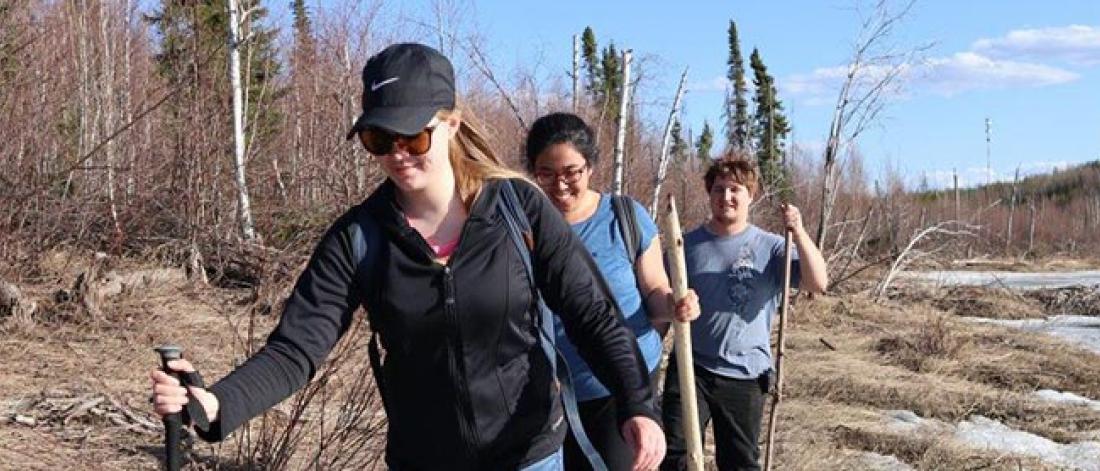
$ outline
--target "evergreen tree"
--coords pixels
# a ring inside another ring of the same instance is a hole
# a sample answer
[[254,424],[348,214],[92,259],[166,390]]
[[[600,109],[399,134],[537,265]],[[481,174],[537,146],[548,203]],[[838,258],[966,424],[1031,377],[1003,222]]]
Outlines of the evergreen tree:
[[728,68],[727,77],[731,84],[732,94],[727,94],[725,112],[726,123],[725,127],[728,147],[737,150],[746,150],[750,141],[750,125],[748,113],[747,90],[744,74],[744,67],[736,25],[734,21],[730,19],[728,33],[729,57],[727,61]]
[[[173,106],[183,108],[188,101],[199,101],[205,112],[223,117],[225,125],[229,126],[231,115],[228,110],[229,84],[227,78],[228,63],[226,45],[229,18],[226,0],[163,0],[161,7],[151,18],[160,36],[160,49],[156,57],[157,70],[171,85],[184,87]],[[259,0],[240,0],[242,10],[254,9],[241,29],[243,37],[249,38],[241,47],[242,65],[242,82],[249,111],[248,116],[258,121],[247,125],[258,133],[249,139],[253,142],[259,142],[274,133],[281,118],[272,106],[263,106],[258,110],[262,98],[266,104],[280,97],[285,92],[274,88],[281,67],[274,44],[276,31],[263,27],[263,20],[267,14],[266,8],[258,7]],[[221,107],[225,112],[215,111]]]
[[26,27],[18,16],[14,6],[3,1],[0,5],[0,84],[6,84],[20,67],[17,53],[23,40],[22,36]]
[[783,107],[778,99],[773,77],[769,75],[757,49],[754,48],[750,58],[750,65],[753,70],[755,91],[754,100],[756,109],[754,118],[753,133],[756,139],[756,156],[762,179],[766,187],[778,189],[782,192],[789,190],[786,175],[786,168],[784,164],[784,142],[791,129],[783,113]]
[[291,7],[293,18],[294,44],[294,54],[298,57],[294,60],[299,61],[312,57],[315,53],[315,45],[312,26],[312,22],[304,0],[292,0]]
[[[232,173],[223,170],[234,163],[234,151],[232,96],[229,74],[229,16],[227,0],[161,0],[159,8],[148,17],[159,38],[159,49],[155,57],[155,69],[170,87],[179,91],[165,105],[166,121],[161,127],[175,157],[166,177],[205,189],[211,187],[216,189],[214,197],[201,199],[186,197],[179,201],[186,223],[181,230],[225,223],[229,212],[221,211],[222,202],[230,197],[231,186],[211,183]],[[240,7],[245,11],[254,8],[240,28],[241,38],[246,38],[240,46],[242,91],[247,110],[245,127],[248,149],[263,149],[281,126],[282,115],[272,103],[284,94],[276,79],[280,71],[274,44],[274,33],[263,26],[266,10],[257,6],[260,0],[242,0]],[[193,187],[182,194],[198,194]],[[268,154],[255,152],[261,158]]]
[[586,75],[586,89],[594,98],[600,88],[598,81],[598,46],[594,32],[591,27],[586,27],[582,35],[582,39],[581,52],[584,63],[584,67]]
[[609,117],[614,121],[619,118],[623,73],[620,53],[612,42],[602,50],[601,65],[598,76],[600,85],[599,100],[603,106],[607,107]]
[[704,121],[704,127],[696,143],[696,154],[699,159],[705,162],[709,161],[713,144],[713,133],[707,121]]
[[582,55],[587,80],[586,87],[590,95],[599,108],[606,107],[608,117],[613,121],[618,119],[623,82],[623,69],[620,53],[612,41],[600,51],[593,30],[587,26],[582,36]]
[[671,133],[670,155],[671,159],[682,160],[686,155],[688,148],[688,144],[683,137],[683,131],[679,120],[675,120],[671,129],[670,135]]

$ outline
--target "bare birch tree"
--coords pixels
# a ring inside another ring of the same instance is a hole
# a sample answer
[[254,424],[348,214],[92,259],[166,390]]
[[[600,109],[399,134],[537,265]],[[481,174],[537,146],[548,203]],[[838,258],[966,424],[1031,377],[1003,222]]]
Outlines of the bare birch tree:
[[685,68],[680,80],[669,116],[663,134],[661,151],[657,174],[654,180],[654,188],[650,208],[650,213],[656,221],[658,217],[657,208],[660,192],[666,175],[668,163],[671,157],[670,152],[671,145],[672,129],[676,121],[689,69]]
[[243,42],[240,32],[241,21],[247,21],[247,11],[243,16],[240,11],[240,6],[237,0],[228,0],[229,17],[228,38],[229,66],[229,77],[232,89],[234,141],[235,181],[237,187],[239,223],[242,236],[246,241],[254,241],[256,237],[250,206],[250,202],[246,180],[244,121],[244,117],[246,113],[242,92],[240,64],[240,48]]
[[614,167],[613,193],[620,196],[623,192],[623,179],[624,153],[629,106],[630,92],[630,75],[632,56],[632,51],[627,49],[622,52],[622,83],[618,129],[614,154]]
[[871,14],[864,19],[835,102],[824,158],[820,212],[815,240],[819,247],[823,247],[835,201],[838,171],[837,167],[838,157],[871,124],[879,117],[889,98],[899,90],[902,76],[930,45],[925,45],[902,51],[895,50],[887,44],[901,22],[910,11],[916,0],[909,0],[898,9],[894,9],[891,0],[877,0]]

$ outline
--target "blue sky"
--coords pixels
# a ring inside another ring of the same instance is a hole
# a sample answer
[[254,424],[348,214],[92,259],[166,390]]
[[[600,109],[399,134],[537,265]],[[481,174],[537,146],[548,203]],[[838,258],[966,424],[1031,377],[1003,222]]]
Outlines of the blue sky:
[[[946,185],[956,167],[964,184],[986,181],[985,117],[992,119],[992,178],[1009,179],[1018,165],[1025,174],[1100,158],[1100,0],[988,1],[918,1],[890,42],[900,48],[934,43],[924,54],[925,62],[909,69],[901,92],[894,95],[877,124],[860,137],[858,145],[871,178],[889,168],[898,169],[913,184],[924,174],[933,185]],[[504,72],[537,62],[544,73],[563,76],[571,66],[571,36],[592,25],[601,46],[610,40],[644,58],[648,79],[639,93],[653,119],[666,115],[681,71],[690,67],[683,119],[697,134],[705,119],[720,131],[727,51],[726,32],[730,18],[737,22],[746,63],[753,46],[759,48],[791,117],[796,143],[817,154],[823,146],[838,85],[837,68],[846,64],[859,30],[860,14],[851,0],[765,2],[755,1],[698,1],[694,2],[561,0],[536,2],[497,0],[466,2],[449,1],[484,40],[495,67]],[[431,2],[402,2],[394,8],[413,12],[428,9]]]

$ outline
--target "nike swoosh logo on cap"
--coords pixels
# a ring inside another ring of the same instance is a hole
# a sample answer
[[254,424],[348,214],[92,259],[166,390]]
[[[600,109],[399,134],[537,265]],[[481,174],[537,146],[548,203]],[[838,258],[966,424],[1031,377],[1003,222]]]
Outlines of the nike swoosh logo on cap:
[[399,77],[393,77],[388,79],[387,79],[380,82],[376,82],[372,83],[371,88],[371,92],[375,91],[383,86],[399,80]]

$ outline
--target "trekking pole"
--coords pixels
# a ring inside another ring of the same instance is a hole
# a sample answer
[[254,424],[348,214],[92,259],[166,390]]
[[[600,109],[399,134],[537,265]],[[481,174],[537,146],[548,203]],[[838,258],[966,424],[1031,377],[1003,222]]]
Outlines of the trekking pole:
[[[165,415],[162,420],[165,432],[165,468],[169,471],[178,471],[181,467],[181,450],[180,446],[182,429],[182,412]],[[182,348],[174,345],[166,345],[154,348],[160,356],[163,371],[173,376],[178,376],[168,366],[169,361],[182,358]]]
[[[690,327],[690,323],[673,320],[674,347],[681,395],[681,414],[683,418],[683,433],[685,438],[688,458],[687,469],[693,471],[702,471],[704,462],[693,365]],[[671,282],[674,298],[677,303],[686,296],[688,290],[684,252],[684,242],[674,198],[670,194],[668,206],[668,214],[663,221],[663,238],[671,270]]]
[[773,442],[777,419],[777,412],[783,397],[783,371],[782,367],[785,349],[785,327],[789,305],[791,261],[792,255],[792,231],[788,227],[785,233],[785,249],[783,271],[783,288],[779,313],[779,322],[776,352],[776,370],[775,387],[773,395],[772,404],[769,414],[769,422],[766,440],[766,448],[764,470],[770,471],[773,460]]

